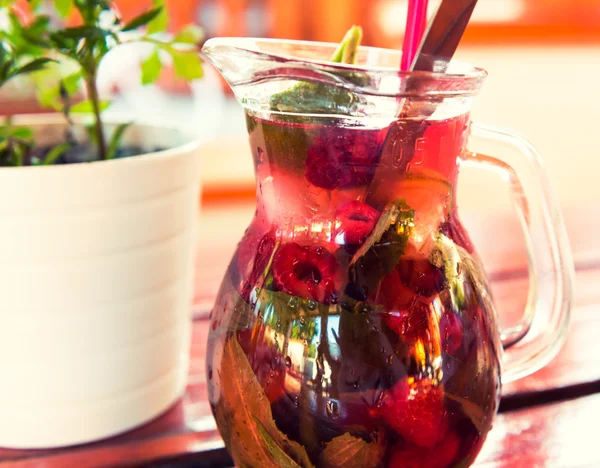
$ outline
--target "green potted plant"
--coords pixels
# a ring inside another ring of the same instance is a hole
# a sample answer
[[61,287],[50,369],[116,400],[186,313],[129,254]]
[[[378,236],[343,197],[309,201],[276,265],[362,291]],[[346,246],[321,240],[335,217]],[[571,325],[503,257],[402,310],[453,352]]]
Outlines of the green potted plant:
[[189,80],[202,77],[201,63],[195,45],[200,39],[200,30],[192,25],[165,40],[166,13],[159,1],[154,8],[129,21],[123,21],[109,0],[55,0],[55,8],[65,16],[73,12],[82,18],[80,25],[64,28],[36,10],[40,1],[29,1],[33,14],[28,21],[19,19],[12,0],[0,1],[0,11],[8,25],[0,33],[0,86],[23,75],[34,82],[40,102],[57,110],[52,114],[7,118],[0,124],[0,241],[0,367],[3,376],[0,391],[0,446],[15,448],[56,447],[92,441],[120,433],[152,419],[170,407],[184,391],[187,374],[194,254],[200,184],[198,147],[194,140],[176,129],[105,120],[102,113],[108,104],[99,97],[96,77],[101,61],[112,49],[124,43],[139,41],[153,43],[154,51],[141,65],[144,84],[157,80],[165,55],[170,55],[176,74]]

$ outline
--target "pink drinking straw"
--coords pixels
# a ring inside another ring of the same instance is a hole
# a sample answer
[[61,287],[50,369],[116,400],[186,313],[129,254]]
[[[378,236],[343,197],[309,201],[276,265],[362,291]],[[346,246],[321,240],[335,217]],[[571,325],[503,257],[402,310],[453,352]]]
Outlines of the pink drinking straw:
[[401,70],[405,71],[410,69],[413,61],[418,49],[421,40],[424,33],[427,17],[428,0],[409,0],[408,5],[408,9],[407,20],[402,51],[401,66]]

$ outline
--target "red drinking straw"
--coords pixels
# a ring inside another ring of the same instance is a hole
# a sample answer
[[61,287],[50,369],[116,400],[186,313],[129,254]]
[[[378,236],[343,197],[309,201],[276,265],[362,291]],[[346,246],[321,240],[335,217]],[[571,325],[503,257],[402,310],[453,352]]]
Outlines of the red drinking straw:
[[408,10],[406,27],[403,44],[401,63],[401,70],[409,70],[416,54],[421,40],[424,33],[427,17],[427,12],[428,0],[409,0],[408,5]]

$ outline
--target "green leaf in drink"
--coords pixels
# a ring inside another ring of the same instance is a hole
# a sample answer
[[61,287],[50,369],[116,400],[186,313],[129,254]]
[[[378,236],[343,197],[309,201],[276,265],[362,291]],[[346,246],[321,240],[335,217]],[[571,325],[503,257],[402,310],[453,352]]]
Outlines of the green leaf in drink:
[[[273,95],[270,100],[271,109],[275,111],[297,113],[347,113],[351,112],[358,98],[347,90],[337,86],[317,83],[301,82],[287,90]],[[358,48],[362,39],[362,28],[353,25],[348,31],[340,44],[330,58],[329,62],[352,64],[356,62]],[[345,78],[352,78],[352,74],[341,74]]]

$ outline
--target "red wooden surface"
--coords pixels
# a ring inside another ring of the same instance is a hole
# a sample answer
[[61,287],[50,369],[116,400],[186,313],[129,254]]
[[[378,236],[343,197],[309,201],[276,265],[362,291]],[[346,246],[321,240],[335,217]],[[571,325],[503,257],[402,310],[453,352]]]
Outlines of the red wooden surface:
[[[594,247],[594,218],[589,216],[591,206],[582,206],[565,212],[578,265],[576,295],[572,326],[565,347],[552,363],[528,378],[505,386],[501,409],[505,410],[499,417],[475,466],[492,467],[600,466],[600,456],[592,449],[595,420],[600,413],[600,395],[584,396],[600,392],[600,341],[596,338],[600,325],[600,287],[600,257]],[[207,457],[207,450],[216,449],[223,457],[222,443],[215,427],[207,401],[204,359],[207,325],[206,316],[230,257],[253,212],[252,201],[246,203],[209,205],[203,210],[199,236],[198,269],[196,284],[196,311],[188,386],[185,397],[165,414],[146,426],[114,438],[85,446],[49,451],[17,451],[0,449],[0,466],[85,467],[127,465],[155,462],[166,457],[185,457],[200,461]],[[517,226],[508,220],[493,225],[495,238],[485,229],[490,229],[476,215],[464,217],[490,273],[497,307],[506,321],[521,312],[527,290],[526,263],[519,246],[495,240],[515,238]]]

